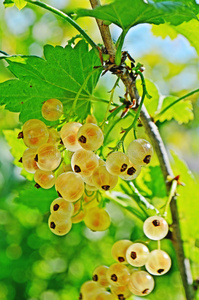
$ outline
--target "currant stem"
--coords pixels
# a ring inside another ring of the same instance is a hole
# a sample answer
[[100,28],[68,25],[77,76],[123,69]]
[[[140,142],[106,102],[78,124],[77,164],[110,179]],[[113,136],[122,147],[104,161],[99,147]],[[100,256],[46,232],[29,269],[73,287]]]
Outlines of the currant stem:
[[163,217],[165,217],[166,219],[167,215],[167,214],[171,201],[175,195],[176,193],[177,184],[177,180],[173,180],[172,183],[168,198],[167,202],[166,203],[163,215]]
[[97,56],[99,57],[99,52],[98,47],[95,43],[85,31],[76,23],[73,19],[63,12],[51,6],[40,1],[34,0],[25,0],[25,1],[34,5],[35,5],[39,6],[56,14],[61,17],[66,21],[69,23],[80,32],[80,33],[91,46],[94,50]]
[[109,111],[110,107],[113,103],[113,98],[115,90],[118,85],[118,83],[120,79],[118,77],[117,79],[112,89],[111,88],[111,93],[110,98],[106,111],[104,118],[100,126],[103,131],[103,129],[104,125],[107,120],[107,118]]

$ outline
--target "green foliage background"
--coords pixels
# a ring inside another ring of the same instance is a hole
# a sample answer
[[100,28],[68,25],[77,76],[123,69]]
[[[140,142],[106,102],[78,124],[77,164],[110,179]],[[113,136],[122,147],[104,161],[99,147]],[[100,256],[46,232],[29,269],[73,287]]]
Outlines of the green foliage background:
[[[6,61],[0,60],[0,83],[12,78],[13,74],[21,80],[14,79],[8,93],[8,82],[0,85],[1,104],[7,104],[7,111],[3,105],[0,109],[0,127],[1,131],[0,150],[0,300],[36,300],[69,300],[78,299],[78,292],[82,283],[91,278],[93,269],[100,264],[110,265],[113,261],[110,251],[112,244],[119,239],[145,240],[142,231],[142,221],[116,203],[119,199],[121,204],[129,205],[132,210],[139,210],[139,199],[130,186],[122,182],[117,186],[116,201],[110,201],[110,196],[103,194],[112,219],[112,226],[104,233],[94,233],[87,229],[83,223],[74,225],[70,233],[64,237],[57,237],[50,232],[47,225],[50,204],[56,196],[54,189],[47,191],[37,190],[33,187],[32,176],[26,174],[21,169],[18,161],[25,147],[16,138],[22,122],[31,117],[41,118],[40,110],[41,104],[51,93],[52,82],[60,80],[58,67],[64,60],[65,51],[72,51],[70,47],[61,48],[56,45],[66,46],[68,40],[77,33],[71,26],[55,16],[36,7],[28,6],[19,12],[15,7],[4,9],[1,0],[0,5],[0,49],[10,54],[24,54],[20,59],[13,57]],[[198,21],[194,18],[185,23],[178,22],[176,27],[170,18],[166,24],[150,26],[149,35],[142,44],[147,46],[153,33],[153,42],[158,41],[159,51],[157,45],[144,52],[137,52],[130,43],[132,28],[129,32],[124,46],[136,60],[144,64],[148,92],[152,95],[152,100],[146,99],[146,106],[154,119],[161,108],[192,90],[198,88],[199,73],[198,68]],[[178,188],[179,195],[178,202],[182,232],[186,254],[190,261],[194,279],[199,278],[199,235],[198,214],[199,184],[198,169],[199,138],[198,134],[199,118],[198,94],[194,94],[169,110],[158,119],[158,125],[170,155],[174,171],[187,186]],[[110,96],[109,92],[113,85],[113,76],[106,74],[95,88],[99,74],[95,72],[90,79],[90,85],[83,88],[77,101],[77,115],[83,120],[92,103],[94,113],[98,121],[102,122],[106,109],[106,104],[91,101],[93,96],[108,101]],[[161,209],[166,200],[166,193],[157,158],[154,157],[150,167],[144,169],[141,176],[136,180],[135,185],[151,204]],[[173,264],[170,272],[162,277],[156,278],[156,287],[153,293],[144,299],[184,299],[183,290],[171,241],[164,240],[161,247],[171,255]],[[81,52],[86,53],[85,68],[89,62],[90,70],[84,70],[84,74],[90,74],[92,64],[99,64],[83,41],[76,45],[79,55],[65,62],[72,70],[72,62],[76,64],[72,72],[76,82],[81,86],[84,81],[76,71],[82,61]],[[117,124],[110,133],[106,142],[107,146],[114,146],[120,135],[121,128],[129,126],[133,119],[130,115],[121,121],[116,115]],[[67,99],[74,100],[78,91],[75,87],[61,98],[70,84],[65,80],[60,88],[52,90],[56,97],[60,97],[67,108]],[[92,36],[96,43],[101,42],[94,19],[81,18],[77,21]],[[79,10],[80,2],[75,0],[68,2],[64,1],[60,3],[50,2],[69,12],[76,8],[79,15],[86,15],[87,10]],[[183,42],[192,55],[184,55],[185,59],[176,62],[172,55],[173,45],[179,45],[179,53],[184,53]],[[32,72],[31,66],[36,65],[38,60],[44,64],[43,75],[40,71],[41,64],[32,75],[20,71],[22,67]],[[25,88],[20,96],[26,106],[19,118],[20,107],[16,99],[20,92],[20,84]],[[121,11],[121,20],[125,19],[126,25],[119,24],[124,30],[132,25],[125,16],[125,11]],[[33,84],[35,88],[34,93],[38,95],[35,101],[29,102],[31,94],[28,87]],[[184,40],[180,43],[176,38],[178,33],[182,33],[189,38],[190,43]],[[193,11],[195,1],[187,1],[191,10],[186,12],[190,18]],[[118,102],[118,96],[122,96],[122,84],[115,92],[115,102]],[[43,60],[48,58],[43,53],[45,43],[53,46],[45,46],[50,58],[50,62]],[[147,216],[155,213],[141,204]],[[140,126],[137,135],[148,139]],[[113,24],[111,28],[114,36],[120,35]],[[87,1],[81,1],[81,8],[89,8]],[[111,120],[104,132],[109,131],[115,120]],[[14,29],[13,23],[18,19],[22,24]],[[133,44],[140,42],[141,37],[133,37]],[[150,242],[149,246],[152,250],[157,246],[155,242]],[[42,58],[28,58],[29,54],[44,57]],[[49,75],[48,84],[40,79]],[[189,86],[185,84],[188,77],[192,78]],[[131,134],[127,138],[126,145],[132,140]],[[102,154],[107,155],[107,147]],[[163,51],[164,46],[168,48],[167,52]],[[137,89],[141,90],[140,82]],[[8,146],[13,156],[8,152]],[[163,23],[158,20],[155,24]],[[162,17],[166,16],[162,10]],[[194,298],[199,299],[197,293]],[[122,1],[125,6],[127,1]]]

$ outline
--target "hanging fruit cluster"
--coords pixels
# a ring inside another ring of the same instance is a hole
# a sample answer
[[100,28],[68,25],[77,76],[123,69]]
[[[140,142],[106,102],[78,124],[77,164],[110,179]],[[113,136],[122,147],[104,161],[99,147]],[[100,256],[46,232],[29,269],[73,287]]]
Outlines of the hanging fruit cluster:
[[[137,242],[133,242],[129,240],[119,240],[113,244],[111,252],[116,262],[109,267],[104,265],[99,266],[94,270],[92,280],[85,282],[81,287],[79,300],[112,300],[116,299],[123,300],[129,298],[132,294],[138,296],[145,296],[151,293],[155,285],[154,279],[152,275],[160,276],[168,272],[171,267],[171,258],[165,251],[158,249],[150,251],[148,247],[143,243]],[[165,219],[159,216],[153,216],[146,219],[144,223],[143,230],[145,234],[149,239],[158,241],[164,238],[168,232],[168,224]]]
[[[153,152],[151,144],[143,139],[137,139],[132,141],[127,148],[126,154],[121,152],[116,151],[109,154],[106,161],[100,158],[95,152],[103,145],[104,137],[102,130],[97,124],[95,117],[89,115],[84,124],[77,122],[68,122],[63,125],[59,131],[54,128],[48,128],[42,120],[34,119],[28,120],[23,126],[18,138],[23,138],[24,143],[28,147],[23,154],[21,161],[25,170],[34,174],[34,179],[37,187],[48,189],[54,186],[57,192],[59,197],[52,202],[50,210],[49,227],[52,232],[58,235],[65,235],[70,231],[72,224],[84,220],[87,227],[94,231],[107,229],[110,224],[110,218],[106,210],[100,206],[99,200],[101,192],[112,190],[116,185],[119,177],[125,180],[133,180],[140,174],[142,166],[147,165],[150,161]],[[42,114],[43,118],[49,121],[54,121],[59,119],[63,113],[63,105],[58,99],[50,99],[45,101],[42,107]],[[64,151],[71,152],[71,164],[67,166],[64,162]]]

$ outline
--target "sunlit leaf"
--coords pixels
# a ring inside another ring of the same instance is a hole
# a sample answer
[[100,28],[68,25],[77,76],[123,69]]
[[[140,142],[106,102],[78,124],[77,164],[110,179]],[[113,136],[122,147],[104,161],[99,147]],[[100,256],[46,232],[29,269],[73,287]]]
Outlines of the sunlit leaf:
[[[179,124],[186,123],[187,123],[194,118],[193,111],[193,109],[191,101],[187,100],[182,100],[177,103],[173,105],[162,114],[159,117],[158,115],[158,120],[162,122],[166,121],[164,120],[168,120],[175,119]],[[170,105],[176,101],[177,97],[171,96],[167,97],[166,96],[163,100],[162,106],[160,110],[161,111],[165,109],[166,107]]]
[[144,23],[156,24],[156,25],[168,22],[173,25],[178,25],[185,21],[189,21],[190,19],[197,18],[193,10],[194,5],[190,5],[191,1],[183,2],[185,1],[154,1],[132,0],[117,0],[112,3],[107,5],[99,6],[93,10],[85,9],[77,9],[77,17],[90,16],[95,17],[104,20],[108,21],[117,25],[124,29],[128,29],[133,26]]
[[15,4],[18,9],[21,9],[26,6],[27,2],[23,0],[5,0],[3,4],[6,6],[4,7],[9,7],[14,5]]
[[82,119],[90,112],[90,98],[97,83],[100,74],[100,70],[92,68],[96,65],[100,65],[99,59],[96,55],[93,50],[88,51],[88,45],[82,40],[73,48],[69,45],[64,48],[60,46],[53,47],[47,44],[44,48],[44,53],[45,59],[34,56],[17,56],[5,58],[9,65],[8,68],[14,74],[17,79],[9,80],[0,84],[0,104],[6,104],[6,108],[15,112],[20,112],[20,120],[24,122],[29,119],[34,118],[42,119],[41,108],[43,102],[51,98],[56,98],[63,102],[65,113],[68,114],[71,110],[74,100],[77,96],[76,114]]

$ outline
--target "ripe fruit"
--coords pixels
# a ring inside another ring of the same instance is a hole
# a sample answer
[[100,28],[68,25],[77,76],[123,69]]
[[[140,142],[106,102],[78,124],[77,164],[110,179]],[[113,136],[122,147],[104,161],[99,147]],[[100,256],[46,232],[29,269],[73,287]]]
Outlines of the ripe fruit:
[[31,119],[24,123],[24,124],[22,128],[22,132],[23,140],[26,146],[30,148],[37,148],[43,144],[47,142],[49,135],[48,129],[46,125],[41,121],[36,119]]
[[55,187],[57,191],[61,197],[68,201],[73,202],[77,201],[83,195],[84,191],[84,183],[80,175],[72,172],[65,172],[67,173],[63,173],[57,177],[55,184]]
[[78,142],[77,138],[77,134],[79,129],[82,125],[81,123],[75,122],[68,122],[62,127],[60,132],[60,136],[64,145],[69,151],[73,151],[73,152],[77,151],[77,150],[82,148]]
[[126,252],[126,256],[127,262],[131,265],[135,267],[139,267],[144,266],[148,258],[149,254],[149,249],[144,244],[140,243],[134,243],[130,246],[129,246]]
[[35,158],[36,161],[38,166],[41,170],[47,171],[51,171],[56,169],[59,165],[61,161],[61,154],[60,152],[55,145],[46,143],[39,147],[38,151],[37,149],[37,154]]
[[35,160],[34,160],[36,153],[36,149],[29,148],[25,150],[23,154],[22,159],[23,166],[26,171],[30,173],[34,173],[39,169],[37,165]]
[[129,161],[129,163],[128,168],[124,171],[125,172],[118,177],[122,178],[124,180],[129,180],[127,181],[135,179],[140,173],[141,171],[141,166],[137,165],[136,165],[133,163]]
[[127,285],[130,277],[130,273],[128,267],[123,264],[117,263],[113,264],[112,264],[107,271],[107,278],[110,283],[115,286],[122,286]]
[[143,227],[143,230],[145,234],[149,239],[154,240],[158,240],[162,239],[167,235],[168,231],[168,224],[165,219],[159,216],[151,216],[145,220]]
[[92,299],[92,294],[96,292],[97,291],[101,291],[102,289],[97,282],[91,280],[89,281],[84,282],[82,286],[81,286],[79,299],[82,300],[87,300]]
[[126,256],[126,252],[129,246],[133,244],[132,243],[130,240],[120,240],[118,241],[113,244],[111,252],[114,259],[117,261],[121,263],[127,263]]
[[74,211],[74,207],[72,203],[68,201],[67,201],[60,197],[60,198],[55,199],[51,204],[50,206],[50,210],[51,214],[57,215],[57,219],[58,217],[60,221],[72,216]]
[[86,150],[96,151],[94,150],[96,150],[102,145],[104,138],[102,130],[95,124],[89,123],[85,123],[87,124],[82,125],[79,130],[77,136],[79,144]]
[[113,286],[112,284],[111,288],[111,292],[116,298],[120,300],[124,300],[130,297],[132,294],[128,288],[128,285],[122,286]]
[[97,206],[98,207],[92,207],[87,210],[86,209],[86,214],[84,220],[86,226],[90,229],[94,231],[103,231],[107,229],[110,225],[111,222],[110,217],[106,210]]
[[53,98],[53,99],[46,100],[42,106],[42,114],[43,118],[49,121],[55,121],[59,119],[63,113],[63,105],[61,101]]
[[111,175],[107,170],[105,166],[98,166],[94,171],[92,175],[92,179],[93,185],[104,191],[107,191],[112,189],[116,186],[118,179],[118,177],[114,175]]
[[50,189],[55,184],[55,180],[56,180],[53,172],[51,171],[44,171],[39,169],[35,172],[34,177],[34,179],[36,183],[36,187],[41,187],[45,189]]
[[153,277],[148,273],[145,271],[134,271],[130,276],[130,277],[128,285],[129,290],[135,295],[140,296],[145,296],[149,294],[153,289],[155,284],[154,281]]
[[112,152],[112,153],[108,155],[106,162],[106,167],[109,173],[113,175],[120,175],[124,174],[124,173],[128,167],[129,163],[129,160],[126,154],[121,152]]
[[83,149],[78,149],[73,155],[71,161],[71,165],[74,172],[86,177],[87,177],[91,176],[94,170],[98,165],[99,161],[98,162],[98,157],[91,151],[87,151]]
[[156,249],[158,250],[154,250],[149,254],[148,259],[145,265],[147,271],[153,275],[162,275],[168,272],[171,267],[171,261],[170,257],[165,251]]
[[95,280],[99,285],[104,287],[108,287],[110,284],[108,280],[106,275],[107,271],[110,268],[107,266],[103,265],[96,267],[93,273],[93,274],[92,278],[94,282]]
[[49,227],[52,232],[57,235],[61,236],[67,234],[70,230],[72,226],[71,218],[68,218],[62,221],[57,220],[57,219],[52,213],[49,217],[48,222]]
[[150,162],[152,154],[153,154],[153,149],[150,143],[147,141],[143,139],[138,139],[134,140],[128,145],[126,153],[132,163],[143,166],[148,164]]

